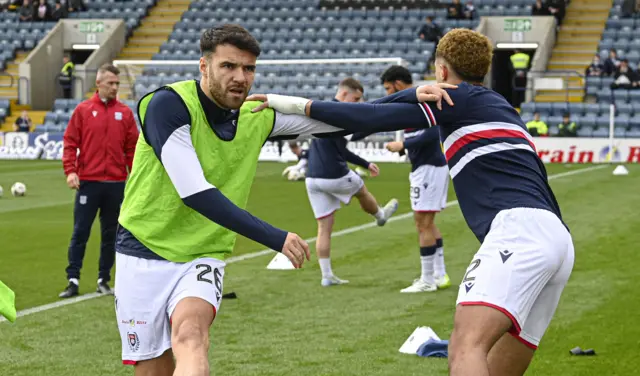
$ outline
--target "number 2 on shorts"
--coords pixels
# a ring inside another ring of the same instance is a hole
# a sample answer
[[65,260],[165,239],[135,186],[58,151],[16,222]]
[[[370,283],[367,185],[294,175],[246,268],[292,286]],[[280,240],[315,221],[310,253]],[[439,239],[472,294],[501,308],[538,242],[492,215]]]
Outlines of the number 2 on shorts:
[[475,277],[468,275],[480,266],[481,261],[480,259],[476,259],[474,260],[473,260],[469,269],[465,274],[463,281],[462,280],[463,283],[475,280]]

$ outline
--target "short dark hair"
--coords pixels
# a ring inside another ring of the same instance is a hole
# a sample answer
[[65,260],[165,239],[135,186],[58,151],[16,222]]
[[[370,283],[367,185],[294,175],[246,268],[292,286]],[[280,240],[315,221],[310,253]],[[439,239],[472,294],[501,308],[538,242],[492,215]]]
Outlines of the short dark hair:
[[225,24],[223,25],[207,29],[203,33],[200,40],[200,48],[202,56],[207,57],[214,52],[219,45],[229,44],[241,50],[249,52],[258,57],[261,52],[259,42],[251,35],[247,29],[239,25],[233,24]]
[[360,91],[360,92],[364,93],[364,89],[361,83],[357,80],[353,78],[349,77],[344,79],[339,83],[339,87],[345,87],[351,90],[356,91]]
[[380,77],[382,85],[386,82],[391,82],[400,81],[410,85],[414,84],[412,78],[410,71],[405,67],[398,65],[393,65],[386,70]]
[[110,63],[106,63],[102,65],[101,65],[98,70],[98,73],[101,73],[110,72],[117,76],[118,75],[120,74],[120,70],[114,65]]

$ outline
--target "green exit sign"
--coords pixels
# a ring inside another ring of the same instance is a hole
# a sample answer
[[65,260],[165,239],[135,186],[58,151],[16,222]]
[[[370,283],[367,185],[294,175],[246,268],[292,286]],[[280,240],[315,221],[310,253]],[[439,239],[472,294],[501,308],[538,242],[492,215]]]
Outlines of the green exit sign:
[[100,33],[104,32],[105,28],[104,23],[101,21],[91,21],[87,22],[80,22],[79,25],[79,29],[81,33]]
[[504,19],[504,31],[511,32],[523,32],[530,31],[532,26],[532,20],[529,18],[525,19]]

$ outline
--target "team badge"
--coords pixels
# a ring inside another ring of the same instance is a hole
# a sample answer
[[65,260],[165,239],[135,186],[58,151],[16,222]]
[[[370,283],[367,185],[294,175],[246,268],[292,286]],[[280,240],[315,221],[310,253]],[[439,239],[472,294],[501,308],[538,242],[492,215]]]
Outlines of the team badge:
[[122,120],[123,116],[122,117],[122,112],[115,112],[115,120]]
[[131,351],[135,352],[139,349],[140,343],[139,338],[136,332],[127,332],[128,338],[129,348],[130,346]]
[[79,204],[84,205],[87,203],[87,196],[85,195],[81,195],[79,198]]
[[98,112],[96,111],[92,111],[93,118],[94,117],[96,117]]

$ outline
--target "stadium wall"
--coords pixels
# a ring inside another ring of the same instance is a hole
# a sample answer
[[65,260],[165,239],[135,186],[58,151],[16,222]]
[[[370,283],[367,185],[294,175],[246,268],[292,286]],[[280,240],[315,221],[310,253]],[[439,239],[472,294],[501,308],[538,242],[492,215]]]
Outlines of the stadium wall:
[[[610,138],[549,138],[539,137],[534,138],[538,154],[545,163],[562,163],[569,164],[617,162],[626,163],[640,163],[640,138],[632,139],[627,138],[613,140],[613,153],[610,152]],[[63,149],[63,133],[31,133],[9,132],[4,134],[0,133],[0,159],[30,159],[61,160]],[[390,153],[384,147],[386,141],[359,141],[349,143],[349,149],[364,158],[374,162],[407,162],[405,157],[401,157],[396,153]],[[263,147],[260,157],[260,161],[294,161],[296,158],[285,143],[282,157],[279,157],[277,144],[273,142],[267,142]],[[305,140],[302,146],[307,147]]]
[[19,66],[19,103],[31,105],[32,109],[39,110],[49,110],[53,104],[59,86],[57,77],[63,65],[62,59],[66,51],[72,50],[74,45],[99,45],[98,49],[94,50],[84,63],[76,65],[75,72],[74,94],[76,99],[81,99],[89,88],[93,87],[98,67],[104,63],[111,61],[124,46],[126,42],[126,23],[122,20],[92,19],[66,19],[60,21],[35,48],[31,51],[27,57]]

